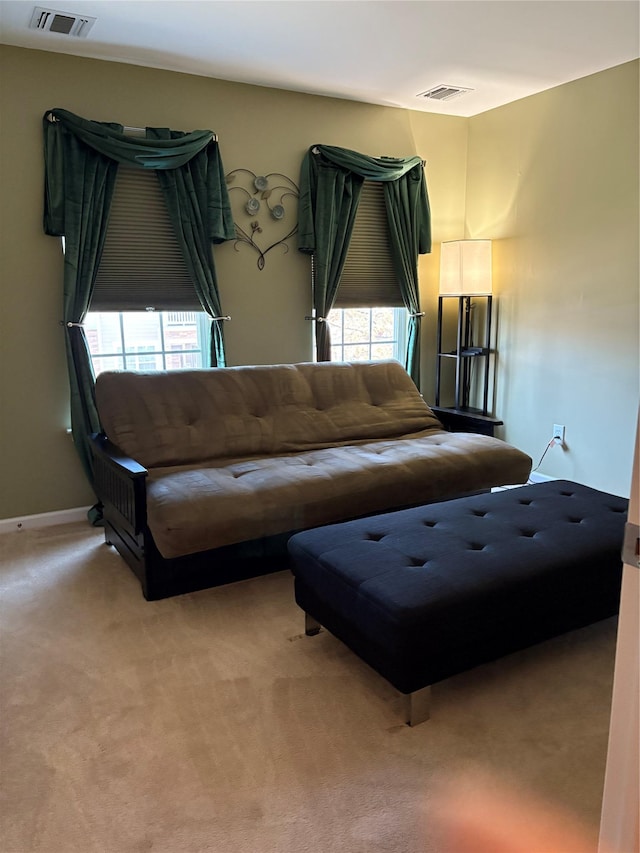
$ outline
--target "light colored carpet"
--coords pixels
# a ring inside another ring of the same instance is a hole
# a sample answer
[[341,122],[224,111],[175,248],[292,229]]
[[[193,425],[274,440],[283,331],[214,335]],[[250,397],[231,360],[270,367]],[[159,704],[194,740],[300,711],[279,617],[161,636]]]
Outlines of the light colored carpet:
[[2,606],[2,853],[182,853],[302,853],[309,851],[436,853],[439,847],[428,809],[444,776],[472,765],[532,789],[581,818],[596,838],[604,773],[615,646],[616,620],[606,620],[440,683],[432,689],[432,720],[412,729],[401,724],[401,700],[393,688],[326,632],[314,638],[303,637],[303,617],[294,602],[292,578],[288,571],[228,586],[153,603],[144,602],[137,582],[117,553],[103,543],[102,532],[81,523],[0,535]]

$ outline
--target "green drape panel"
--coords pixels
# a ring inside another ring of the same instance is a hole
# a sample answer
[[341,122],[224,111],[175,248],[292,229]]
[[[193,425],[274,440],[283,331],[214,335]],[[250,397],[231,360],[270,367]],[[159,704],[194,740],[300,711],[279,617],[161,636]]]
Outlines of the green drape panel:
[[[112,196],[119,162],[155,170],[166,177],[163,183],[172,221],[203,307],[212,316],[220,316],[220,305],[210,244],[236,238],[219,148],[211,131],[198,131],[188,134],[147,127],[147,138],[125,136],[121,125],[88,121],[64,110],[53,109],[43,115],[45,168],[44,229],[47,234],[65,237],[64,286],[64,318],[71,398],[72,430],[75,444],[88,477],[93,482],[88,436],[100,428],[94,400],[94,378],[86,339],[81,325],[90,304],[93,287],[103,248]],[[224,364],[224,343],[218,322],[213,322],[212,364]]]
[[[230,208],[223,205],[222,200],[227,198],[227,187],[221,161],[211,147],[199,152],[187,163],[178,169],[158,171],[158,175],[174,230],[200,301],[211,318],[219,318],[222,312],[210,243],[235,238],[235,229]],[[224,338],[222,320],[211,319],[211,366],[225,366]],[[179,138],[182,134],[164,129],[149,129],[147,135],[159,138]],[[210,228],[212,222],[222,226],[222,232],[218,229],[212,234]],[[217,188],[215,193],[210,192],[213,185]]]
[[409,321],[405,368],[419,388],[420,374],[420,340],[421,318],[418,279],[417,256],[421,253],[428,253],[431,249],[430,211],[428,199],[424,185],[424,173],[422,167],[414,167],[397,180],[384,183],[385,203],[390,232],[391,253],[404,303],[409,313]]
[[[94,379],[89,351],[82,324],[88,308],[102,250],[118,166],[116,162],[88,147],[62,125],[54,127],[48,121],[45,126],[45,158],[47,170],[46,192],[54,194],[56,204],[44,209],[56,213],[48,223],[45,215],[46,232],[65,236],[63,299],[63,317],[70,389],[71,424],[74,443],[89,481],[93,481],[88,436],[100,428],[94,397]],[[47,171],[51,162],[55,168],[55,180],[49,180],[53,175]]]
[[348,248],[363,179],[385,182],[385,206],[389,223],[394,266],[405,305],[410,313],[409,338],[405,366],[417,385],[419,380],[420,311],[417,266],[417,254],[431,252],[430,212],[423,166],[420,157],[398,158],[373,158],[348,149],[316,144],[310,148],[303,159],[300,182],[298,245],[300,251],[314,255],[315,267],[314,307],[316,312],[317,360],[328,360],[330,356],[330,342],[327,324],[323,322],[334,301]]
[[[303,161],[301,185],[305,186],[307,211],[312,217],[312,229],[307,223],[307,235],[312,233],[314,249],[313,300],[316,327],[316,360],[321,361],[331,361],[331,339],[329,325],[325,320],[334,303],[345,262],[363,182],[363,177],[332,163],[307,155]],[[304,248],[299,244],[300,250],[309,252],[309,248]]]

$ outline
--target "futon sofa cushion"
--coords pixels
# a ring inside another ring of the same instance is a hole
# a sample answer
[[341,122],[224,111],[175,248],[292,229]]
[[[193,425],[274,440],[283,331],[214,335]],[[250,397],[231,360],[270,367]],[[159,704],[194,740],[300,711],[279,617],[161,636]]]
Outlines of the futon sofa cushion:
[[413,381],[396,361],[323,365],[313,364],[249,366],[205,370],[140,373],[112,371],[100,374],[96,386],[97,403],[105,433],[123,452],[147,468],[186,464],[224,458],[250,457],[299,452],[334,445],[442,430],[442,426],[420,395]]
[[201,463],[195,466],[150,469],[147,484],[147,519],[160,553],[170,557],[289,531],[300,530],[340,520],[480,490],[492,482],[526,480],[529,464],[523,454],[497,439],[465,433],[455,434],[436,430],[424,435],[323,448],[299,453]]

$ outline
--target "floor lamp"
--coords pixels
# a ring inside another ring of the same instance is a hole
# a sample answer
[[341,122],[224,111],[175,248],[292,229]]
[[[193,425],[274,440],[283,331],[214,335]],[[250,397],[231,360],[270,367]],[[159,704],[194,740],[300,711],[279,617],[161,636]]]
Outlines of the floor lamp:
[[[460,240],[441,243],[440,280],[438,311],[437,346],[436,406],[440,400],[440,385],[441,359],[454,358],[456,362],[455,409],[459,411],[475,411],[487,416],[488,410],[489,367],[492,299],[492,248],[490,240]],[[448,352],[442,352],[442,325],[443,303],[444,298],[458,298],[458,316],[456,349]],[[472,409],[469,404],[469,391],[471,362],[478,359],[483,363],[483,404],[481,409]],[[472,336],[472,297],[482,297],[486,299],[484,345],[476,346]]]

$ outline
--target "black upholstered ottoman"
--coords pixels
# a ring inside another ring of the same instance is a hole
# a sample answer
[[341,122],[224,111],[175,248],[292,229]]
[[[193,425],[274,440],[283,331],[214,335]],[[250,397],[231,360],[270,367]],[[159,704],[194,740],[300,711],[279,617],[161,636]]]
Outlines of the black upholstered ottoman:
[[323,625],[400,691],[410,695],[408,722],[414,725],[428,717],[428,686],[467,669],[614,614],[618,611],[622,569],[621,552],[628,501],[569,481],[552,481],[428,505],[297,533],[289,541],[297,604],[306,612],[306,633],[313,634]]

